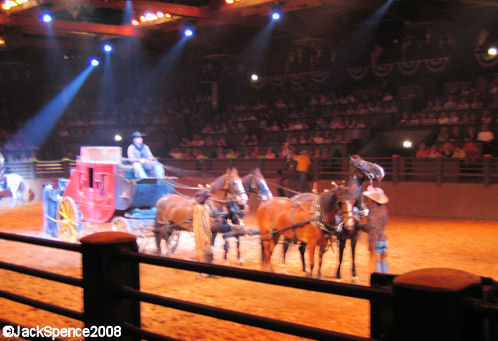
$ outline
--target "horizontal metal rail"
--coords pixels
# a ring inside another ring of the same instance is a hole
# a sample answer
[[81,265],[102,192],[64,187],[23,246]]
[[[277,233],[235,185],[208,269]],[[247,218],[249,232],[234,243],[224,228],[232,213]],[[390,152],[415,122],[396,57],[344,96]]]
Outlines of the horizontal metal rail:
[[24,304],[29,305],[33,307],[45,310],[50,312],[68,317],[74,319],[82,321],[85,315],[81,312],[70,309],[62,307],[49,303],[37,300],[9,292],[8,291],[0,290],[0,297]]
[[12,271],[37,277],[54,281],[75,286],[82,287],[82,279],[70,276],[63,275],[33,268],[20,265],[13,264],[1,261],[0,262],[0,269],[3,269]]
[[124,250],[121,254],[123,260],[133,261],[153,265],[163,266],[182,270],[199,272],[251,281],[313,291],[371,300],[379,299],[384,300],[389,300],[392,296],[392,291],[384,289],[373,288],[360,285],[340,283],[308,278],[266,272],[264,271],[253,270],[196,262],[143,254]]
[[141,339],[145,339],[149,341],[180,341],[180,339],[177,339],[160,334],[159,334],[139,328],[130,324],[131,323],[125,323],[123,326],[123,330],[127,335],[139,337]]
[[140,301],[159,305],[166,307],[203,315],[252,326],[307,338],[320,340],[341,341],[357,340],[358,341],[375,341],[373,339],[331,331],[313,327],[259,316],[206,305],[157,295],[136,290],[128,287],[124,287],[121,292],[127,297],[140,300]]
[[26,243],[36,245],[49,247],[71,251],[77,252],[81,252],[81,244],[70,243],[66,242],[51,240],[35,237],[9,233],[4,232],[0,232],[0,239],[6,240]]

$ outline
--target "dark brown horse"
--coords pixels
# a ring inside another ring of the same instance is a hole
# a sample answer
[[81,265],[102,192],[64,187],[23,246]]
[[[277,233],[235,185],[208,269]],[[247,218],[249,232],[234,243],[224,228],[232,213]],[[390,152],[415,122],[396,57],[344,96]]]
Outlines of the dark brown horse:
[[315,248],[319,248],[318,278],[321,278],[321,267],[324,253],[331,235],[327,228],[335,225],[335,216],[339,216],[351,229],[354,224],[353,209],[354,200],[347,188],[342,187],[317,195],[310,193],[301,194],[293,200],[285,198],[276,198],[262,203],[256,212],[264,251],[263,264],[267,269],[272,270],[271,258],[274,248],[282,235],[294,241],[306,242],[309,249],[310,270],[307,275],[311,277],[314,267]]
[[[352,156],[350,159],[350,164],[348,172],[346,176],[345,185],[353,195],[354,203],[354,211],[358,213],[364,211],[362,196],[363,183],[368,180],[372,181],[374,180],[381,181],[385,175],[384,169],[379,165],[364,160],[358,156]],[[336,275],[337,278],[341,278],[341,267],[345,246],[348,239],[351,241],[352,270],[353,281],[356,281],[355,251],[358,238],[358,234],[359,230],[355,224],[348,229],[348,225],[341,224],[339,217],[335,218],[339,226],[336,232],[336,236],[339,244],[338,265]],[[306,248],[306,244],[301,242],[299,245],[299,249],[302,262],[302,269],[306,272],[306,267],[304,255]],[[283,260],[285,265],[285,256],[291,242],[290,239],[284,238],[283,245]]]
[[[179,233],[180,230],[192,231],[192,214],[195,203],[193,198],[184,196],[179,194],[170,194],[162,197],[156,204],[157,211],[156,216],[156,242],[157,252],[161,254],[161,240],[166,239],[167,253],[173,253],[178,243]],[[228,169],[226,173],[213,181],[208,189],[209,189],[212,195],[209,201],[213,205],[213,209],[220,211],[226,206],[228,202],[234,202],[243,209],[247,203],[248,199],[241,180],[236,169]]]

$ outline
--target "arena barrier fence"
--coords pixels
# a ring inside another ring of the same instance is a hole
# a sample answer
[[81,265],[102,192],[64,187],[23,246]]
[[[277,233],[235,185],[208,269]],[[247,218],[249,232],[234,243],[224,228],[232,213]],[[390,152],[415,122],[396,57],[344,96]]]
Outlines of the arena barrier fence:
[[[76,244],[0,232],[0,239],[78,252],[82,254],[83,278],[76,278],[0,261],[0,268],[83,288],[84,296],[84,311],[80,312],[15,294],[1,289],[0,297],[82,321],[87,327],[99,325],[121,326],[124,332],[120,340],[176,340],[170,337],[158,334],[141,328],[140,302],[145,302],[215,318],[311,339],[328,340],[475,340],[492,341],[498,338],[498,284],[490,278],[479,277],[465,272],[449,269],[425,269],[398,276],[389,274],[372,274],[370,287],[314,279],[170,258],[139,253],[135,235],[119,232],[100,232],[81,238],[81,244]],[[287,287],[370,300],[371,339],[269,318],[153,294],[140,290],[139,264],[146,264]]]
[[[385,180],[396,182],[413,181],[419,181],[440,183],[447,182],[465,182],[489,184],[498,183],[498,157],[485,157],[473,160],[446,158],[411,158],[394,156],[392,157],[366,158],[366,160],[374,162],[384,167],[386,174]],[[183,171],[187,171],[191,174],[198,172],[204,176],[211,174],[218,175],[229,167],[237,167],[243,174],[258,166],[267,177],[275,177],[278,170],[286,169],[285,161],[281,159],[209,159],[191,160],[165,159],[160,161],[166,165],[166,174],[171,175],[177,175]],[[74,167],[74,161],[68,160],[64,161],[45,161],[17,163],[7,163],[7,171],[18,173],[28,179],[39,179],[55,177],[69,177],[70,169]],[[324,179],[342,179],[348,168],[348,158],[314,159],[309,172],[313,180]]]

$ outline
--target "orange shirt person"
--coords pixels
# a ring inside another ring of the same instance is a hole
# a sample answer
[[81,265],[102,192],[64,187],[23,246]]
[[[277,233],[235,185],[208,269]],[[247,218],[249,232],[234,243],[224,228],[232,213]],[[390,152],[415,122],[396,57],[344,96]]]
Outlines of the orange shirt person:
[[303,150],[299,155],[293,157],[297,164],[296,166],[296,170],[300,186],[301,193],[306,191],[306,178],[309,167],[311,163],[311,159],[309,158],[307,150]]

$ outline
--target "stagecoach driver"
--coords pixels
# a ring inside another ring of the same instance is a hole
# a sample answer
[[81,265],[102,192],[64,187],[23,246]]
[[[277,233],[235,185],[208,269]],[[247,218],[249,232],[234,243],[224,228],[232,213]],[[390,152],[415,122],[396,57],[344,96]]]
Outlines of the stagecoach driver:
[[148,178],[150,173],[152,177],[164,177],[164,170],[161,164],[156,160],[152,154],[150,149],[147,145],[143,143],[143,137],[146,135],[135,130],[132,135],[133,142],[129,146],[127,150],[127,156],[129,161],[133,163],[134,172],[137,177],[142,178]]
[[194,206],[192,220],[195,243],[196,255],[198,261],[211,263],[213,258],[211,242],[211,210],[206,201],[212,195],[206,190],[201,190],[195,194],[196,205]]

